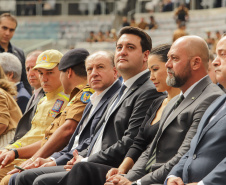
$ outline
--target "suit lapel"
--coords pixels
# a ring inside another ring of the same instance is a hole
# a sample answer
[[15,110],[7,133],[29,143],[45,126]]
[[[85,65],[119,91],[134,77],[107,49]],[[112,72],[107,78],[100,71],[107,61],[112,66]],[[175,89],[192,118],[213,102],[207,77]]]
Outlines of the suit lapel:
[[172,100],[171,99],[172,103],[168,103],[167,107],[165,107],[164,111],[160,120],[160,126],[161,124],[163,128],[164,124],[172,111],[173,111],[173,108],[175,103],[179,97],[179,95],[177,96],[173,99]]
[[202,138],[208,130],[212,127],[226,114],[225,111],[221,111],[216,117],[209,122],[209,120],[220,107],[225,103],[226,95],[222,96],[218,99],[218,101],[214,103],[211,107],[210,111],[209,111],[206,113],[210,115],[208,116],[206,116],[202,119],[204,120],[201,126],[201,132],[200,130],[199,135],[197,143],[199,143]]
[[26,107],[25,114],[29,109],[30,111],[30,109],[32,106],[34,97],[36,96],[33,94],[30,99]]
[[[134,88],[130,87],[132,88],[129,88],[128,90],[123,96],[118,103],[114,106],[112,111],[111,112],[109,116],[110,117],[117,108],[120,107],[124,100],[134,92],[138,87]],[[114,100],[118,97],[116,96]]]
[[121,86],[121,83],[118,79],[116,83],[115,81],[115,83],[104,95],[101,99],[94,111],[93,110],[92,116],[95,115],[96,112],[101,108],[103,104],[117,92]]
[[43,89],[41,89],[37,96],[35,100],[33,101],[35,95],[33,94],[28,103],[27,109],[26,110],[24,114],[27,112],[35,106],[37,105],[41,97],[42,98],[44,96],[44,92]]
[[[211,81],[209,77],[205,77],[197,84],[196,85],[188,95],[175,110],[166,121],[164,124],[163,129],[164,131],[170,123],[186,108],[194,102],[202,93],[206,87],[207,86],[211,83]],[[176,101],[172,102],[173,106],[174,105]],[[198,86],[198,88],[194,88],[197,86]],[[175,99],[177,100],[179,98]],[[176,96],[178,97],[180,96]]]
[[68,148],[71,149],[72,145],[73,146],[76,135],[79,133],[80,127],[83,123],[85,119],[88,115],[92,107],[92,104],[90,103],[88,103],[85,109],[82,117],[79,123],[79,124],[76,129],[71,138],[69,142],[69,144]]
[[172,110],[174,106],[174,104],[176,101],[173,103],[171,104],[173,104],[170,110],[170,113],[172,112],[172,114],[167,114],[169,115],[166,117],[170,116],[166,121],[163,127],[163,130],[165,130],[168,125],[179,115],[182,111],[195,101],[196,97],[195,99],[187,97],[181,102],[181,103],[174,111]]
[[[117,108],[120,107],[123,101],[137,90],[137,88],[139,88],[149,77],[150,72],[147,72],[144,74],[136,80],[133,84],[126,92],[121,99],[118,104],[114,107],[109,116],[110,117]],[[115,101],[115,98],[118,96],[115,96],[114,99]]]
[[105,121],[106,120],[107,123],[108,120],[113,114],[117,109],[117,108],[121,106],[121,105],[127,97],[128,97],[134,92],[143,84],[145,83],[145,81],[149,80],[150,74],[150,72],[147,72],[144,74],[136,80],[133,84],[123,96],[116,106],[114,107],[107,119],[106,119],[105,118],[107,114],[107,113],[116,99],[118,95],[118,90],[117,92],[113,97],[111,100],[103,117],[99,122],[95,130],[95,134],[96,133]]

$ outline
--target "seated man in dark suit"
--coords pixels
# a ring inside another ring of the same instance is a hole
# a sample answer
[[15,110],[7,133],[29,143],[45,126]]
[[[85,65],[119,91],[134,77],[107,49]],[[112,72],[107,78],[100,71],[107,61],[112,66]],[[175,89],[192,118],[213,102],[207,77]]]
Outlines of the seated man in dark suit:
[[[178,87],[182,90],[181,94],[173,98],[167,105],[162,114],[160,121],[159,129],[154,139],[136,162],[131,170],[123,177],[119,174],[123,165],[118,169],[112,169],[109,173],[110,178],[107,179],[106,185],[139,184],[145,185],[163,183],[171,168],[178,162],[182,155],[188,151],[191,139],[195,135],[198,124],[207,107],[219,96],[224,93],[217,85],[213,84],[207,74],[207,70],[209,58],[209,50],[204,40],[199,37],[193,36],[187,36],[179,39],[173,44],[168,54],[168,59],[166,66],[168,71],[167,84],[174,87]],[[108,171],[111,167],[98,164],[91,164],[79,163],[72,168],[72,169],[60,184],[70,184],[73,180],[73,184],[90,184],[102,184],[106,181],[105,176]],[[98,177],[95,181],[89,180],[93,177]],[[184,96],[184,99],[178,98]]]
[[[224,94],[215,101],[206,111],[200,123],[196,134],[192,141],[190,146],[190,150],[184,155],[176,166],[172,170],[169,175],[165,184],[170,185],[182,185],[186,184],[193,185],[224,185],[226,181],[225,168],[226,170],[226,149],[225,145],[226,137],[226,95]],[[223,36],[217,45],[216,50],[217,56],[213,63],[215,69],[217,81],[226,89],[226,56],[226,36]]]
[[32,68],[36,65],[36,61],[39,54],[41,54],[41,51],[33,51],[27,55],[26,62],[25,62],[27,78],[29,82],[30,86],[34,88],[34,92],[29,101],[27,105],[24,113],[22,117],[18,123],[13,140],[9,143],[12,144],[22,137],[29,131],[31,127],[31,123],[32,119],[33,118],[36,111],[37,105],[39,101],[45,94],[41,86],[41,84],[39,78],[39,74],[37,70],[36,70]]
[[[79,153],[83,157],[83,161],[94,162],[116,166],[121,162],[124,156],[133,142],[134,137],[137,135],[139,128],[145,116],[146,112],[153,100],[163,94],[157,92],[152,82],[149,80],[150,74],[147,68],[147,62],[149,53],[152,45],[150,36],[141,29],[132,27],[124,27],[120,32],[118,41],[117,42],[115,57],[115,63],[116,67],[122,76],[124,81],[122,86],[118,94],[112,98],[112,100],[102,118],[99,122],[95,130],[96,135],[93,138],[89,147],[83,151]],[[38,183],[55,184],[57,183],[59,179],[67,173],[63,166],[56,167],[40,168],[37,169],[27,170],[18,175],[19,176],[23,175],[25,181],[30,181],[25,183],[31,184],[37,180]],[[65,156],[62,158],[56,158],[56,165],[64,165],[73,157]],[[71,163],[65,167],[66,169],[70,168],[74,165]],[[89,73],[89,68],[86,69]]]
[[17,93],[16,100],[22,112],[23,113],[24,113],[28,102],[31,96],[27,90],[25,88],[22,81],[20,81],[21,79],[22,67],[21,63],[17,57],[10,53],[0,53],[0,64],[2,67],[9,81],[15,83],[17,89]]

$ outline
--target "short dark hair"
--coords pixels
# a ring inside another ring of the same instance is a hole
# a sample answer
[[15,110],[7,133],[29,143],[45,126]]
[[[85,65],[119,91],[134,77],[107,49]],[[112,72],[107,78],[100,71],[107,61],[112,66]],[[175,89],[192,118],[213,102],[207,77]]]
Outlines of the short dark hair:
[[141,38],[141,39],[140,43],[142,48],[142,52],[144,52],[148,50],[151,51],[152,47],[152,41],[150,36],[143,30],[137,27],[125,26],[127,27],[124,27],[120,30],[116,44],[117,44],[119,38],[124,34],[130,34],[135,35]]
[[[85,66],[85,62],[81,63],[77,65],[75,65],[71,67],[70,67],[74,72],[77,76],[84,78],[85,77],[86,79],[87,75],[87,74]],[[68,68],[61,71],[66,72]]]
[[167,55],[170,49],[171,45],[169,44],[162,44],[152,49],[152,52],[151,50],[150,55],[157,55],[160,59],[161,61],[166,63],[168,59]]
[[9,13],[4,13],[0,15],[0,23],[1,23],[2,18],[7,18],[16,23],[16,27],[17,27],[17,23],[18,25],[16,17],[12,15]]

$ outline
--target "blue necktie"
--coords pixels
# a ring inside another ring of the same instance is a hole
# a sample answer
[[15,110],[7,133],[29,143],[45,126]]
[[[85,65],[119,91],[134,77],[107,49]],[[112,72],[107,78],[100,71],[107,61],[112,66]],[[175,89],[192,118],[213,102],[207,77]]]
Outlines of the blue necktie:
[[116,100],[111,108],[112,109],[111,112],[115,106],[116,104],[117,106],[117,104],[121,98],[125,89],[126,89],[126,85],[123,84],[120,89],[119,93]]

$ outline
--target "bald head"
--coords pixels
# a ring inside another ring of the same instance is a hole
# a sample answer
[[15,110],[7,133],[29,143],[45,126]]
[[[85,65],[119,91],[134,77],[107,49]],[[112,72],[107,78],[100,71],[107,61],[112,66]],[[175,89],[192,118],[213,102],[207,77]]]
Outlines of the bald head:
[[200,80],[202,78],[207,75],[208,64],[209,56],[209,51],[207,45],[203,39],[197,36],[185,36],[176,40],[171,47],[169,52],[168,53],[168,60],[166,64],[166,65],[168,72],[167,83],[169,86],[178,87],[184,92],[192,85],[196,82]]
[[176,40],[174,44],[177,44],[184,48],[188,56],[192,57],[197,56],[199,56],[200,57],[203,64],[206,69],[208,69],[209,55],[209,51],[207,43],[206,44],[205,40],[198,36],[185,36],[183,37],[182,37],[177,40]]

